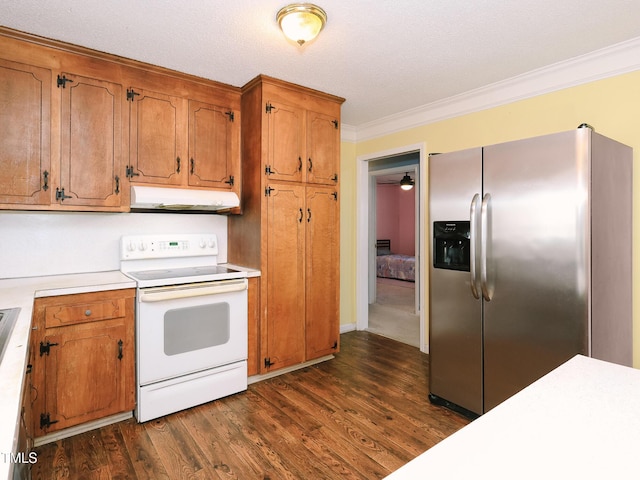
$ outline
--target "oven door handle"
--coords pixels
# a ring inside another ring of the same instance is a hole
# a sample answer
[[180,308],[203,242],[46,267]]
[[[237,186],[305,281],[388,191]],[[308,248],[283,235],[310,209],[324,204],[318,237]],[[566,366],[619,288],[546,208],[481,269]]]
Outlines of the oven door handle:
[[190,284],[178,286],[160,287],[156,287],[139,290],[139,302],[157,302],[185,298],[215,295],[219,294],[237,292],[247,290],[248,286],[247,278],[237,280],[222,281],[194,284]]

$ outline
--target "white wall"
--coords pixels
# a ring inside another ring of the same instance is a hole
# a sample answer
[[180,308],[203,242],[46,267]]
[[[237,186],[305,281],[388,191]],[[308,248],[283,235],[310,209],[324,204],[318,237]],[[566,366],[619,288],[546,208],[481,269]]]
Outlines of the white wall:
[[125,213],[32,212],[12,211],[1,211],[0,216],[0,278],[10,278],[118,270],[120,266],[119,240],[122,235],[168,233],[214,233],[218,236],[219,248],[218,263],[227,262],[227,217],[213,214]]

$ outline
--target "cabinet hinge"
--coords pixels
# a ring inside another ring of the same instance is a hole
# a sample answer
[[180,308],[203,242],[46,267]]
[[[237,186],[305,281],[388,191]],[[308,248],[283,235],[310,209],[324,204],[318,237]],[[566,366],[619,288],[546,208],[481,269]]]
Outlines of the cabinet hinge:
[[267,102],[265,110],[267,114],[268,113],[272,113],[270,112],[275,108],[272,104],[268,103]]
[[63,87],[61,88],[66,88],[66,83],[69,82],[73,82],[73,80],[71,79],[66,78],[65,74],[61,77],[59,74],[57,77],[57,86],[58,88]]
[[338,199],[338,193],[336,192],[334,192],[330,195],[333,196],[334,200],[337,201]]
[[[129,165],[130,166],[126,166],[126,177],[131,179],[132,178],[135,176],[139,176],[139,173],[134,172],[134,170],[133,166]],[[179,162],[178,165],[179,167]]]
[[332,122],[334,125],[335,129],[338,129],[339,125],[339,122],[337,120],[333,120]]
[[232,186],[234,185],[234,176],[232,175],[228,178],[230,179],[224,182],[224,183],[228,184]]
[[336,340],[331,348],[335,350],[337,350],[338,346],[338,344],[337,340]]
[[270,196],[272,191],[275,189],[269,186],[265,188],[265,196]]
[[270,357],[265,357],[264,362],[264,366],[267,368],[272,367],[270,366],[274,365],[274,362],[271,362]]
[[139,96],[140,94],[136,92],[132,89],[127,89],[126,97],[127,101],[132,101],[133,103],[135,95],[136,96]]
[[51,420],[50,417],[50,413],[46,413],[46,414],[42,413],[40,416],[40,428],[44,430],[45,429],[49,427],[53,424],[58,423],[58,421],[56,420]]
[[265,173],[266,175],[270,175],[274,173],[271,169],[270,165],[267,165],[265,168]]
[[224,113],[229,117],[229,121],[234,122],[235,116],[233,111],[229,111]]
[[67,196],[65,193],[64,188],[61,189],[57,188],[56,189],[56,193],[55,197],[56,201],[63,201],[66,199],[72,198],[71,196]]
[[47,340],[46,343],[42,342],[40,342],[40,356],[42,357],[44,354],[49,355],[50,353],[50,347],[60,345],[57,343],[51,343]]
[[331,178],[332,181],[336,183],[338,182],[338,175],[336,172]]

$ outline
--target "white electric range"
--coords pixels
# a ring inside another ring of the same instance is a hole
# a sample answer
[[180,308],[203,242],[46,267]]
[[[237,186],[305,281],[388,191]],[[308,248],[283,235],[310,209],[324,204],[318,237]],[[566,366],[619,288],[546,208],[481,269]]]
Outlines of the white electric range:
[[123,236],[121,240],[121,271],[137,282],[136,336],[137,366],[137,395],[136,418],[142,422],[242,391],[247,389],[247,332],[248,326],[247,303],[247,273],[218,264],[218,241],[215,234],[197,234],[143,235]]

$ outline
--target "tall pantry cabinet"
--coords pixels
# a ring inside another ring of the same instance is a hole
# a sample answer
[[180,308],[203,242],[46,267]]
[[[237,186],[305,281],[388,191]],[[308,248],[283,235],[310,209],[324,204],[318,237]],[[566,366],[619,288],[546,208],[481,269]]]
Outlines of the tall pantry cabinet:
[[345,99],[264,76],[258,76],[244,87],[242,93],[243,215],[229,218],[229,261],[261,269],[259,320],[254,345],[249,345],[250,355],[249,374],[264,373],[336,353],[339,348],[339,206],[340,108]]

